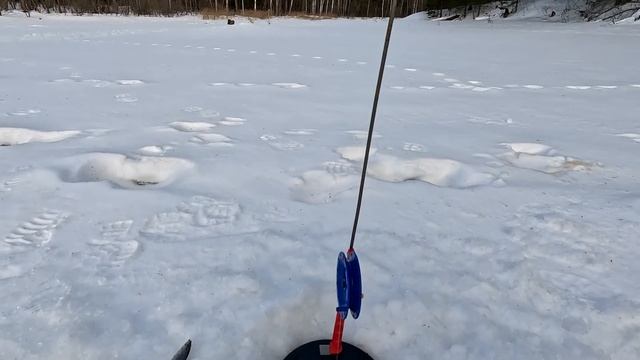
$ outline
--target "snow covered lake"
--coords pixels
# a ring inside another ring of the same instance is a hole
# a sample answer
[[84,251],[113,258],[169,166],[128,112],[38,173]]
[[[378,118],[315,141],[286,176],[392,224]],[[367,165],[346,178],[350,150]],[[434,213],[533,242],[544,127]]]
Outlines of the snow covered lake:
[[[240,21],[235,27],[190,17],[176,19],[62,16],[0,16],[0,208],[0,359],[168,359],[187,338],[194,339],[193,359],[281,359],[299,343],[331,336],[335,307],[334,277],[337,252],[347,248],[357,192],[358,176],[386,22],[379,20],[304,20]],[[415,17],[396,22],[388,60],[356,248],[361,259],[365,294],[361,319],[347,321],[345,339],[379,359],[640,359],[640,99],[640,27],[599,24],[555,24],[526,21],[433,23]]]

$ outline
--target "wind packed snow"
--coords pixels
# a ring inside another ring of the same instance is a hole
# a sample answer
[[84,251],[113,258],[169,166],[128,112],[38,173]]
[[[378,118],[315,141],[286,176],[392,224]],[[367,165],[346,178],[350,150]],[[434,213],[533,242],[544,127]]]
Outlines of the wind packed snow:
[[[346,249],[351,229],[370,110],[386,23],[379,20],[302,20],[240,21],[234,26],[187,17],[174,19],[12,14],[0,17],[0,145],[0,229],[0,359],[168,359],[188,337],[194,341],[193,359],[281,359],[298,344],[330,336],[335,309],[335,265],[338,251]],[[432,22],[413,16],[395,25],[382,91],[356,249],[361,261],[365,295],[360,319],[347,321],[345,339],[380,359],[640,359],[640,183],[640,117],[640,28],[599,23],[567,24],[519,21],[492,22]]]

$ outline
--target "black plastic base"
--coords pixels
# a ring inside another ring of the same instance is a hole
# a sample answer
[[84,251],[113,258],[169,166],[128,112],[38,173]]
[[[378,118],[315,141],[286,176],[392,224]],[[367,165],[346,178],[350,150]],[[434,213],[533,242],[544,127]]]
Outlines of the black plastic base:
[[288,355],[284,360],[328,360],[332,359],[351,360],[372,360],[374,359],[362,350],[350,344],[343,342],[343,351],[338,355],[320,355],[320,345],[326,345],[327,347],[331,340],[318,340],[303,345],[297,348]]

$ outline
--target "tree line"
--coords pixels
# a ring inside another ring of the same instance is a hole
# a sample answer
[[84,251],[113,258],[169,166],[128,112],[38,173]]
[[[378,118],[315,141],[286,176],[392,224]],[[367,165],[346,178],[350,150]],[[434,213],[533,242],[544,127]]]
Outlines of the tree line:
[[[26,12],[33,11],[84,14],[158,15],[169,16],[207,12],[212,14],[223,15],[243,14],[254,15],[262,14],[268,16],[304,15],[334,17],[384,17],[389,15],[391,0],[0,0],[0,10],[19,9]],[[462,7],[472,9],[478,8],[484,4],[495,2],[491,0],[397,0],[396,14],[400,17],[423,11],[441,11],[447,9]],[[516,1],[506,1],[512,3]]]

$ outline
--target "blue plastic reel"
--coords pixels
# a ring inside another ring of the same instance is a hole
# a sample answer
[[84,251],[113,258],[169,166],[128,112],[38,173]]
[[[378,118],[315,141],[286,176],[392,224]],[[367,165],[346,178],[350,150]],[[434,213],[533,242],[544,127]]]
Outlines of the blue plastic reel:
[[352,249],[346,253],[340,252],[337,263],[337,277],[336,279],[338,304],[337,311],[343,319],[346,319],[349,309],[354,320],[358,318],[361,310],[362,292],[361,272],[356,252]]

